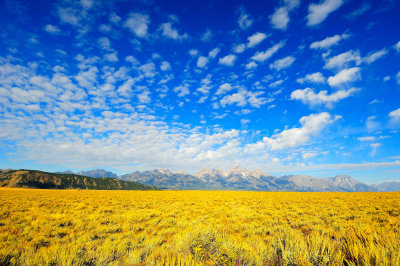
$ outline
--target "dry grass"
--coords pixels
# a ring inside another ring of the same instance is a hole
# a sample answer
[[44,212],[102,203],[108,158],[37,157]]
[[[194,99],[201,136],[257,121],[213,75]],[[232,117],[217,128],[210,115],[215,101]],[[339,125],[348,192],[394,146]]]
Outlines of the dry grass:
[[127,265],[324,265],[400,265],[400,193],[297,193],[263,192],[151,191],[97,191],[0,189],[0,265],[102,265],[106,264]]

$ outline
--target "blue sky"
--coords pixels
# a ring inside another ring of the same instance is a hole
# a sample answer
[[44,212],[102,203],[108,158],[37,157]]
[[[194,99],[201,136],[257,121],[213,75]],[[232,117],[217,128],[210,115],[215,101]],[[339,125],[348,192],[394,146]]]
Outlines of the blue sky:
[[333,0],[311,1],[290,0],[274,1],[101,1],[92,0],[30,1],[2,0],[0,6],[0,168],[30,168],[51,171],[70,169],[75,170],[102,168],[121,173],[167,167],[172,170],[194,172],[202,168],[230,168],[237,165],[278,175],[303,173],[321,177],[348,174],[366,183],[374,183],[390,180],[400,180],[400,33],[400,1],[359,1]]

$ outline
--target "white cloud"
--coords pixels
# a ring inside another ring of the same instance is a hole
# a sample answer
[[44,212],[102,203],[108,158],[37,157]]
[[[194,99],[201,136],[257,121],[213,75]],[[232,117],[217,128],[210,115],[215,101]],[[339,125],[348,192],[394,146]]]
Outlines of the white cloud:
[[284,5],[276,9],[275,10],[273,14],[269,17],[271,23],[273,27],[274,28],[282,30],[286,30],[287,26],[290,21],[289,14],[289,12],[296,8],[300,5],[300,1],[298,0],[286,0],[282,2]]
[[228,105],[235,105],[241,107],[245,107],[243,106],[249,105],[253,107],[258,108],[268,102],[270,102],[274,99],[267,99],[261,96],[265,93],[261,91],[255,92],[247,91],[246,89],[242,88],[236,93],[232,93],[234,94],[224,96],[220,101],[221,106],[224,107]]
[[258,67],[257,63],[256,63],[253,61],[250,62],[245,65],[246,69],[254,69]]
[[234,45],[233,50],[235,53],[241,53],[245,51],[246,47],[246,45],[244,44],[236,44],[238,45]]
[[282,84],[284,81],[285,80],[278,80],[274,82],[269,84],[268,86],[272,88],[275,88]]
[[397,82],[400,86],[400,71],[396,74]]
[[242,107],[246,105],[247,103],[246,96],[247,92],[246,90],[242,90],[238,92],[224,97],[220,100],[220,104],[224,107],[228,105],[236,105],[240,107]]
[[295,8],[299,7],[300,3],[300,0],[284,0],[283,2],[286,7],[290,10],[294,9]]
[[243,30],[247,30],[252,25],[254,21],[250,15],[246,13],[245,9],[243,8],[241,8],[240,11],[240,15],[238,20],[238,24],[241,29]]
[[210,51],[208,56],[211,58],[215,58],[218,54],[220,52],[220,48],[216,47],[218,48],[215,48]]
[[288,56],[281,59],[275,61],[275,62],[269,65],[270,69],[274,69],[278,71],[283,70],[281,69],[287,68],[292,65],[295,60],[296,59],[292,56]]
[[381,143],[371,143],[370,146],[372,149],[370,154],[372,157],[375,156],[377,149],[377,148],[381,146]]
[[395,110],[394,110],[389,113],[389,117],[393,118],[394,119],[400,119],[400,108],[399,108]]
[[272,27],[278,29],[282,30],[286,30],[288,24],[290,20],[289,17],[288,11],[286,7],[283,7],[276,9],[273,14],[273,15],[270,16],[270,23],[274,26]]
[[222,65],[229,66],[233,66],[236,59],[236,55],[229,54],[231,55],[227,55],[221,58],[220,58],[218,63]]
[[370,4],[365,2],[366,3],[362,3],[364,4],[346,16],[348,19],[353,20],[358,17],[362,15],[371,8],[371,6]]
[[267,35],[263,33],[258,32],[248,37],[247,47],[251,48],[254,47],[260,43],[266,38],[267,38]]
[[178,97],[183,97],[189,94],[190,92],[189,87],[186,83],[185,85],[182,85],[174,88],[173,90],[176,94],[177,92]]
[[317,153],[313,152],[306,152],[302,154],[302,158],[305,159],[309,159],[314,157],[318,155]]
[[320,91],[319,93],[315,93],[313,89],[309,88],[305,89],[301,90],[300,89],[296,90],[291,93],[291,100],[300,100],[302,103],[313,106],[320,105],[325,105],[329,108],[332,108],[334,103],[351,96],[360,90],[356,88],[352,88],[348,90],[340,90],[328,95],[328,92],[325,90]]
[[58,14],[62,22],[65,23],[70,24],[74,26],[77,26],[79,22],[80,18],[79,19],[79,14],[75,8],[69,7],[65,8],[59,7],[58,10]]
[[360,65],[362,61],[360,55],[359,51],[355,51],[351,50],[347,52],[345,52],[327,59],[326,63],[324,67],[328,69],[341,68],[348,67],[350,63],[354,61],[355,65]]
[[[208,55],[208,57],[202,56],[198,57],[197,63],[196,64],[198,68],[205,68],[210,60],[211,57],[211,59],[216,57],[220,51],[220,47],[219,49],[218,47],[211,50],[210,51]],[[230,58],[226,59],[227,60]]]
[[206,67],[207,64],[209,60],[208,57],[200,56],[197,61],[197,67],[202,68]]
[[280,150],[300,146],[308,143],[311,138],[317,136],[321,131],[340,117],[337,116],[333,119],[330,114],[325,112],[316,114],[312,114],[308,116],[304,116],[299,120],[302,127],[296,128],[286,129],[279,133],[274,135],[270,138],[266,137],[263,138],[262,143],[267,147],[272,150]]
[[207,29],[202,35],[200,38],[203,42],[207,42],[211,40],[213,36],[213,34],[211,30],[209,29]]
[[311,49],[327,49],[334,45],[337,45],[340,41],[348,38],[350,36],[347,34],[343,34],[341,35],[337,35],[330,37],[328,37],[320,41],[313,42],[310,46]]
[[104,57],[104,59],[109,62],[118,62],[119,60],[116,52],[112,52],[114,53],[105,54]]
[[325,83],[326,79],[320,72],[315,72],[317,73],[308,74],[303,78],[301,78],[297,79],[297,82],[300,83],[308,82],[315,83]]
[[103,50],[105,50],[109,49],[111,44],[110,45],[110,40],[106,37],[102,37],[98,39],[98,43]]
[[217,89],[216,95],[226,94],[225,93],[232,90],[234,88],[230,85],[232,84],[227,83],[223,83],[225,84],[220,85],[218,91]]
[[148,90],[146,90],[142,92],[138,95],[138,98],[139,102],[143,104],[147,104],[151,102],[151,98],[149,97],[150,93]]
[[374,62],[380,58],[386,55],[387,55],[388,51],[385,49],[383,49],[376,52],[370,54],[362,59],[362,61],[368,64],[370,64]]
[[256,52],[256,54],[251,57],[251,59],[259,62],[263,62],[270,58],[271,57],[280,49],[285,45],[285,42],[282,41],[263,52]]
[[198,54],[198,50],[194,49],[190,49],[189,52],[190,55],[192,56],[196,56]]
[[341,71],[337,74],[328,78],[328,84],[333,87],[335,86],[339,86],[343,83],[354,82],[352,81],[361,80],[360,69],[359,67],[352,67],[354,68],[345,69]]
[[171,69],[171,66],[169,62],[165,61],[164,60],[161,64],[160,69],[163,71],[167,71]]
[[165,37],[170,38],[176,40],[181,40],[189,37],[187,33],[180,35],[178,31],[172,27],[172,23],[168,22],[169,23],[165,23],[161,24],[160,28],[162,31],[162,35]]
[[156,68],[155,64],[153,62],[149,62],[149,63],[144,64],[138,68],[141,70],[145,77],[151,78],[155,76],[156,74],[155,70]]
[[56,26],[49,24],[47,24],[44,29],[45,29],[45,31],[51,34],[60,34],[61,32],[61,30]]
[[396,42],[398,43],[394,45],[394,48],[398,51],[396,52],[400,52],[400,41],[398,42]]
[[148,24],[150,23],[150,19],[149,16],[141,13],[130,13],[127,20],[125,21],[124,26],[126,27],[133,33],[137,36],[141,38],[143,38],[147,37],[148,32]]
[[375,141],[376,139],[376,137],[372,136],[368,136],[366,137],[358,137],[357,139],[362,142],[367,141]]
[[310,26],[314,26],[319,24],[325,20],[328,16],[328,15],[336,10],[343,4],[343,0],[325,0],[317,4],[311,4],[308,9],[307,21],[307,25]]
[[112,13],[111,15],[110,13],[109,19],[111,23],[112,21],[112,23],[117,25],[121,20],[121,17],[116,14],[117,13]]

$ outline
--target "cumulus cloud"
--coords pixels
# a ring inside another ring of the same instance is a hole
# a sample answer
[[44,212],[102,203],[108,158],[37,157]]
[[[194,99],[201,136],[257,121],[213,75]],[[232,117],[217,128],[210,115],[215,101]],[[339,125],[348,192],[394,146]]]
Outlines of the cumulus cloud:
[[308,74],[303,78],[301,78],[297,79],[297,82],[302,84],[303,83],[307,82],[316,83],[325,83],[326,79],[320,72],[315,72],[317,73]]
[[274,28],[282,30],[284,30],[286,29],[289,22],[290,21],[288,11],[286,7],[282,7],[277,9],[276,9],[273,14],[270,18],[270,22]]
[[216,95],[219,95],[224,94],[232,90],[234,88],[230,85],[232,84],[227,83],[223,83],[225,84],[220,85],[216,93]]
[[333,46],[338,44],[341,40],[347,39],[350,36],[347,34],[342,34],[340,35],[336,35],[329,37],[326,38],[320,41],[313,42],[310,46],[311,49],[328,49]]
[[256,52],[256,54],[251,57],[251,59],[259,62],[263,62],[267,60],[271,57],[280,49],[285,45],[285,42],[281,41],[270,48],[263,52]]
[[106,37],[102,37],[98,39],[98,43],[100,47],[104,50],[106,50],[110,49],[111,44],[109,39]]
[[235,105],[241,107],[245,106],[247,103],[246,96],[247,92],[246,90],[242,90],[238,92],[230,95],[228,95],[222,98],[220,101],[221,106],[224,107],[228,105]]
[[[208,55],[208,57],[203,56],[199,56],[196,64],[198,68],[206,68],[207,65],[210,60],[211,59],[215,58],[218,54],[220,51],[220,47],[219,49],[218,47],[211,50],[210,51]],[[229,56],[227,60],[227,63],[229,60]],[[197,52],[196,53],[197,55]]]
[[360,68],[358,67],[352,67],[354,68],[345,69],[341,71],[337,74],[328,78],[328,84],[333,87],[338,86],[339,86],[343,83],[353,82],[354,81],[359,80],[361,79]]
[[400,125],[400,108],[397,109],[392,111],[391,111],[388,116],[389,116],[390,120],[390,122],[389,122],[392,126],[396,126]]
[[301,127],[297,128],[286,129],[279,133],[274,135],[270,138],[264,136],[263,140],[257,143],[247,145],[247,150],[251,150],[256,145],[261,146],[262,148],[266,147],[273,151],[296,147],[307,144],[311,138],[316,136],[325,128],[336,120],[340,118],[339,116],[332,118],[330,114],[325,112],[316,114],[312,114],[308,116],[304,116],[299,119]]
[[60,34],[61,32],[61,30],[56,26],[49,24],[47,24],[44,29],[45,29],[45,31],[51,34]]
[[343,4],[343,0],[323,0],[323,1],[317,4],[311,4],[308,9],[307,21],[307,25],[310,26],[315,26],[323,22],[328,16],[328,15],[336,10]]
[[236,56],[231,54],[229,55],[227,55],[221,58],[220,58],[218,63],[222,65],[229,66],[233,66],[236,59]]
[[174,88],[173,90],[176,94],[177,92],[178,97],[183,97],[189,94],[190,92],[189,87],[186,83],[185,85],[181,85]]
[[220,106],[225,107],[231,105],[235,105],[241,107],[245,107],[243,106],[249,105],[253,107],[258,108],[268,102],[270,102],[274,99],[268,99],[261,96],[265,93],[261,91],[256,92],[252,92],[247,90],[243,88],[241,88],[235,93],[228,95],[224,96],[220,101]]
[[396,52],[400,52],[400,41],[398,42],[394,45],[394,48],[398,51]]
[[300,1],[298,0],[287,0],[283,1],[284,5],[276,9],[275,10],[273,14],[269,17],[270,21],[270,22],[275,29],[286,30],[287,26],[290,21],[289,14],[289,12],[296,8],[300,5]]
[[209,60],[208,57],[200,56],[197,61],[197,64],[196,64],[198,68],[202,68],[206,67],[207,64]]
[[300,89],[296,90],[291,93],[291,100],[300,100],[304,104],[312,106],[320,105],[324,105],[329,108],[332,108],[334,103],[351,96],[360,90],[357,88],[352,88],[348,90],[340,90],[331,94],[330,94],[325,90],[320,91],[319,93],[315,93],[313,89],[309,88],[305,89],[301,90]]
[[367,56],[362,59],[362,61],[368,64],[370,64],[374,62],[380,58],[381,58],[389,53],[388,52],[386,49],[382,49],[382,50],[377,51],[373,53],[371,53]]
[[236,53],[243,53],[245,51],[246,47],[246,45],[244,44],[237,44],[233,46],[233,51]]
[[389,113],[389,117],[396,119],[400,119],[400,108],[395,110],[394,110]]
[[324,68],[331,69],[348,67],[350,63],[354,63],[356,65],[360,65],[362,61],[359,51],[355,51],[351,50],[347,52],[345,52],[327,59],[326,63],[324,67]]
[[251,48],[254,47],[260,43],[266,38],[267,38],[267,35],[263,33],[258,32],[248,37],[247,47]]
[[248,14],[246,12],[244,8],[240,8],[240,15],[237,22],[238,22],[239,27],[243,30],[247,30],[252,25],[254,21],[252,17]]
[[163,61],[160,66],[160,69],[163,71],[167,71],[171,69],[171,66],[169,62],[165,61]]
[[191,49],[190,48],[189,53],[191,56],[196,56],[198,54],[198,50],[196,49]]
[[292,56],[288,56],[281,59],[275,61],[275,62],[269,65],[270,69],[274,69],[278,71],[282,70],[283,69],[287,68],[293,64],[295,60],[296,59]]
[[104,59],[109,62],[118,62],[119,60],[116,52],[112,52],[114,53],[109,53],[104,55]]
[[216,47],[218,48],[215,48],[210,51],[208,56],[211,58],[215,58],[219,53],[220,52],[220,48]]
[[179,34],[178,30],[177,30],[172,27],[172,23],[168,22],[166,23],[161,24],[160,29],[162,32],[162,36],[176,40],[182,40],[189,37],[187,33],[182,34]]
[[155,64],[153,62],[149,62],[145,64],[144,64],[141,66],[139,68],[144,75],[146,77],[151,78],[155,76],[156,74],[155,70],[156,68]]
[[246,69],[250,70],[248,69],[254,69],[258,67],[257,63],[256,63],[253,61],[250,62],[245,65]]
[[148,24],[150,23],[150,19],[148,15],[140,13],[130,13],[128,16],[127,20],[125,21],[124,26],[137,36],[141,38],[143,38],[147,37],[148,32]]

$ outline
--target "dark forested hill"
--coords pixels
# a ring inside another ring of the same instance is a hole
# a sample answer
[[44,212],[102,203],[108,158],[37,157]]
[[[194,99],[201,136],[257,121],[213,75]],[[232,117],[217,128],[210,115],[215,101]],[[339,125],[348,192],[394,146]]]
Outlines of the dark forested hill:
[[4,170],[0,171],[0,187],[13,187],[36,188],[61,189],[86,189],[109,190],[147,190],[158,189],[154,186],[144,185],[140,183],[131,181],[125,181],[114,178],[95,178],[73,174],[58,174],[45,172],[34,170],[22,170]]

